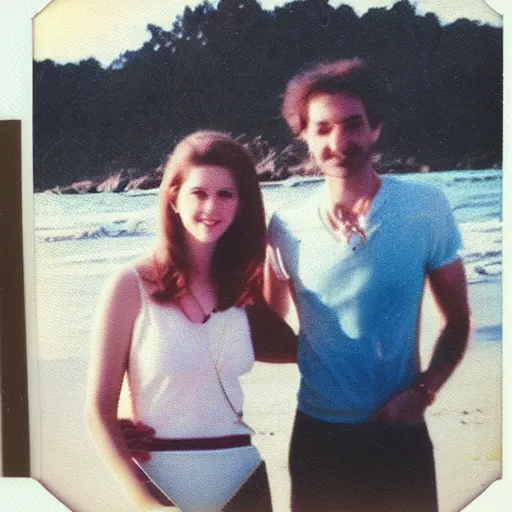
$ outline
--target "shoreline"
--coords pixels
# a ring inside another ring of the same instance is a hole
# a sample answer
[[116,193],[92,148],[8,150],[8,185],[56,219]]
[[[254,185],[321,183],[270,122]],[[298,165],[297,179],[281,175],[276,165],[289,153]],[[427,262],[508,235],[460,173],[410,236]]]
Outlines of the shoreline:
[[[57,195],[80,195],[87,194],[145,192],[158,191],[161,177],[157,178],[150,173],[129,179],[122,178],[120,172],[111,174],[107,179],[94,178],[79,180],[67,185],[57,185],[47,188],[34,190],[34,194],[49,193]],[[423,170],[415,168],[404,170],[395,170],[377,171],[379,175],[397,175],[459,173],[478,173],[502,170],[502,167],[490,166],[479,169],[437,169]],[[324,177],[320,175],[310,175],[302,173],[295,173],[281,179],[259,179],[260,187],[286,186],[307,182],[323,181]]]

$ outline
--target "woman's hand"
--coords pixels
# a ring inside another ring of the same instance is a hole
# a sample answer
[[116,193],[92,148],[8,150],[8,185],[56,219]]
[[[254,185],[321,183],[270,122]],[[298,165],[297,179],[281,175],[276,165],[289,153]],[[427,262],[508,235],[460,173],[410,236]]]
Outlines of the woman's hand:
[[127,446],[133,458],[140,462],[148,462],[151,458],[151,454],[150,452],[155,432],[153,428],[141,422],[134,423],[131,419],[119,419],[120,429]]

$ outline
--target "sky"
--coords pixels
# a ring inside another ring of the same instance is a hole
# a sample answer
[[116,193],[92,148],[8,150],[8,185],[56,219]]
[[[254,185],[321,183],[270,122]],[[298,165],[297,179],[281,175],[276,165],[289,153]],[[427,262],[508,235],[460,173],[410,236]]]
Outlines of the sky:
[[[182,1],[178,0],[54,0],[34,18],[34,59],[41,60],[48,58],[60,63],[75,62],[92,57],[96,58],[103,66],[107,66],[121,54],[128,50],[138,50],[149,37],[146,27],[150,23],[166,29],[170,29],[176,16],[182,13],[186,6],[195,7],[201,0]],[[502,17],[489,7],[485,0],[413,0],[420,15],[430,11],[436,13],[442,23],[449,23],[462,17],[502,27]],[[331,0],[329,4],[335,7],[341,4],[351,5],[359,16],[363,14],[370,8],[375,7],[390,8],[398,0]],[[288,3],[284,0],[259,0],[264,9],[272,10],[275,6]],[[502,0],[488,0],[489,4],[499,8]]]

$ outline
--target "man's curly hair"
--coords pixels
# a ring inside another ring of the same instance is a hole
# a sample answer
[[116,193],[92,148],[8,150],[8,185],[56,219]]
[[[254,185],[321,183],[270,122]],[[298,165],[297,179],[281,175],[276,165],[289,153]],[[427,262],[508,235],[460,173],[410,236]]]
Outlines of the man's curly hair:
[[384,106],[386,98],[386,86],[383,79],[377,71],[360,58],[319,63],[298,73],[289,81],[283,97],[282,114],[293,133],[298,137],[308,125],[307,110],[309,99],[316,95],[324,93],[330,94],[343,93],[360,98],[365,108],[370,124],[374,128],[380,124],[384,117]]

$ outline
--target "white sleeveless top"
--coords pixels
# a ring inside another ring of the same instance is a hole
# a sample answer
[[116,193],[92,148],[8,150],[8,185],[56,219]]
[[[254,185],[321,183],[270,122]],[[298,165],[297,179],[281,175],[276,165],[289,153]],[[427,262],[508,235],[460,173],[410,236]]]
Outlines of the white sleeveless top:
[[135,421],[141,421],[155,429],[157,438],[190,438],[213,437],[238,434],[250,434],[250,428],[239,421],[238,417],[226,398],[213,362],[214,357],[226,391],[236,411],[243,411],[243,392],[239,378],[251,369],[255,361],[249,324],[245,307],[232,307],[222,312],[212,314],[205,324],[192,323],[178,306],[157,303],[149,295],[138,272],[134,268],[141,294],[141,308],[135,323],[129,356],[128,377]]

